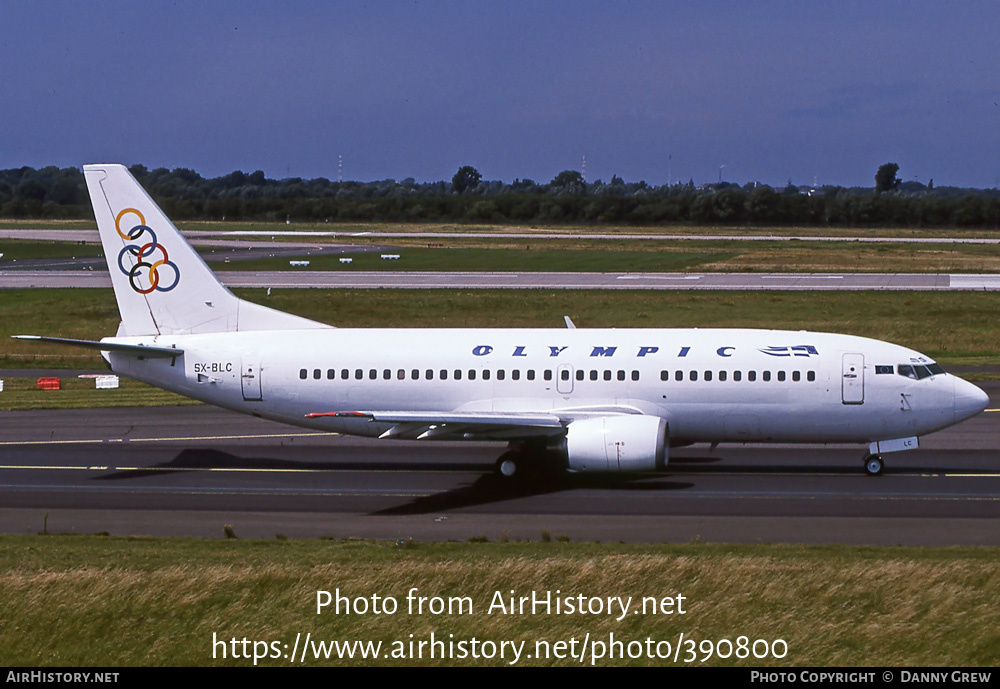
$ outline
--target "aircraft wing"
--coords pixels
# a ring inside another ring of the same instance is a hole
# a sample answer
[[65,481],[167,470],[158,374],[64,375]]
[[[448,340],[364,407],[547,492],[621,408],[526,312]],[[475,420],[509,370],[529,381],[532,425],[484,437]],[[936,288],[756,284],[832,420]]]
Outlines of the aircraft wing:
[[394,424],[379,438],[416,439],[449,439],[504,440],[562,434],[565,427],[558,416],[545,413],[459,412],[420,412],[388,411],[349,411],[309,413],[306,418],[334,417],[341,418],[365,418],[372,422]]
[[456,411],[444,412],[375,410],[355,411],[321,412],[307,414],[306,418],[312,419],[325,417],[346,418],[365,418],[372,422],[394,424],[381,434],[380,438],[449,440],[453,439],[476,440],[510,440],[562,435],[567,425],[576,418],[636,413],[635,409],[623,407],[616,409],[603,408],[599,410],[574,409],[570,410],[554,410],[543,412],[510,412]]

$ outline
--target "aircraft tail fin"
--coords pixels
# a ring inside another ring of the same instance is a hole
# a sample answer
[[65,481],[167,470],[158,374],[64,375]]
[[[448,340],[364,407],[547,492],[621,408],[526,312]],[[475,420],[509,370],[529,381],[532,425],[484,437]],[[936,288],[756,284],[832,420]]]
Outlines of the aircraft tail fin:
[[220,283],[207,265],[125,167],[117,164],[85,165],[84,172],[122,321],[119,334],[131,336],[225,332],[253,330],[325,328],[329,326],[241,300]]

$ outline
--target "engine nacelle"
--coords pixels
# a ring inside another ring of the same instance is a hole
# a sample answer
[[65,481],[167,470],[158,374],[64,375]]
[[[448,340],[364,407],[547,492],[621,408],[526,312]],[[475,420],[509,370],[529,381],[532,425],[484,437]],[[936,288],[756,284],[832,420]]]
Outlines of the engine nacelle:
[[665,469],[668,459],[668,436],[666,419],[645,415],[620,415],[574,421],[568,424],[564,445],[570,471],[611,472],[651,471]]

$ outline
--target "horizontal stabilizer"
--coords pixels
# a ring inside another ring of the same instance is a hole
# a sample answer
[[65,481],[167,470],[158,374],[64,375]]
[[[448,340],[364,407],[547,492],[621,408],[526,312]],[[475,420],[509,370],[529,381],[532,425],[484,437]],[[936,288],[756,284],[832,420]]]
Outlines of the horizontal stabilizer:
[[106,341],[96,341],[29,335],[14,335],[14,339],[32,340],[85,348],[101,351],[112,351],[147,358],[171,358],[179,356],[185,353],[183,349],[119,343],[114,343]]

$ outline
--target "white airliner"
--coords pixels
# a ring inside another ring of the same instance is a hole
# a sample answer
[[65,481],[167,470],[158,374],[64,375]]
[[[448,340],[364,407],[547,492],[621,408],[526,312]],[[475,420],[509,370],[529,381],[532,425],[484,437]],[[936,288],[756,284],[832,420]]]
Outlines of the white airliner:
[[517,329],[341,329],[246,302],[226,289],[124,166],[111,164],[83,167],[122,320],[117,335],[99,342],[20,336],[98,349],[114,372],[215,405],[269,419],[331,432],[396,439],[505,440],[511,446],[497,461],[498,472],[509,477],[556,455],[564,468],[578,473],[664,470],[670,447],[700,442],[868,443],[863,465],[869,474],[882,473],[882,453],[916,448],[919,436],[951,426],[983,412],[989,400],[981,389],[949,373],[921,353],[893,344],[849,335],[757,329],[575,329]]

